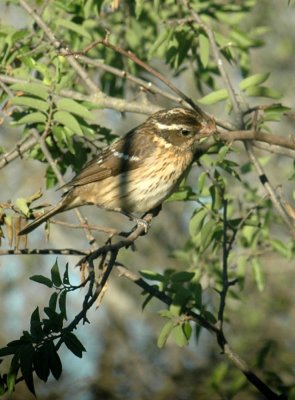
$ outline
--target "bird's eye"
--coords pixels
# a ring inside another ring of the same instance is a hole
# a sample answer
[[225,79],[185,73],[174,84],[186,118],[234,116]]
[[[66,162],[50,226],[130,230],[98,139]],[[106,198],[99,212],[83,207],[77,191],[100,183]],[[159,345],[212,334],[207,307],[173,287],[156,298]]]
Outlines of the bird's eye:
[[192,136],[192,131],[191,131],[187,129],[181,129],[180,134],[181,132],[181,135],[185,137]]

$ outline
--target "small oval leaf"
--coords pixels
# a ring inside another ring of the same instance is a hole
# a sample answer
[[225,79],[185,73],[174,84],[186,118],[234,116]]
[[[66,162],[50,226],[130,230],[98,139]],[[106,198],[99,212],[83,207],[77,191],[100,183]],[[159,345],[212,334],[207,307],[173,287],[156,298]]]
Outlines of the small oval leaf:
[[66,111],[58,111],[54,113],[53,118],[56,121],[60,123],[70,129],[70,130],[78,135],[83,135],[83,132],[78,122],[74,116],[68,112]]

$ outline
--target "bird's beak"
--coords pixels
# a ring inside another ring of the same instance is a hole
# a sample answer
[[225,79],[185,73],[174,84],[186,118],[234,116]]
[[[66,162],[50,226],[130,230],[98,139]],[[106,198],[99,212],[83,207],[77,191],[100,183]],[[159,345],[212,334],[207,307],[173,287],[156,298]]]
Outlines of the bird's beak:
[[203,123],[200,130],[200,136],[205,137],[210,136],[215,133],[217,132],[216,124],[214,119],[210,119]]

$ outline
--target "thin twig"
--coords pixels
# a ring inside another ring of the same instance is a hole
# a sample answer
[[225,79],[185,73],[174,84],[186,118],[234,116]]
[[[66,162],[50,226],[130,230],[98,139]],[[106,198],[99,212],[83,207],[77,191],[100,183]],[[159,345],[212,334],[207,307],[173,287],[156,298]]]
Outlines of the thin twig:
[[76,256],[85,256],[90,253],[87,251],[83,251],[69,248],[65,248],[66,249],[16,249],[4,250],[0,250],[0,256],[11,255],[57,255]]
[[36,144],[37,143],[35,138],[31,135],[25,138],[21,139],[10,151],[0,156],[0,169],[1,169],[11,162],[18,158],[23,156],[26,152],[33,148]]
[[168,99],[180,104],[183,102],[181,98],[161,89],[150,81],[146,81],[133,75],[128,72],[106,64],[102,61],[92,59],[83,55],[80,55],[79,58],[80,61],[90,65],[92,65],[100,69],[108,72],[123,79],[126,79],[149,92],[153,94],[157,94]]
[[[132,52],[124,49],[118,46],[112,45],[107,38],[103,39],[100,39],[94,42],[85,48],[82,52],[74,53],[69,53],[69,55],[75,54],[76,56],[83,54],[83,55],[93,48],[99,44],[101,44],[126,57],[130,59],[135,63],[140,66],[152,75],[161,81],[189,105],[195,110],[200,113],[203,117],[207,119],[209,118],[205,112],[190,98],[175,86],[173,83],[157,70],[144,62],[140,59]],[[180,105],[183,101],[179,101]]]
[[288,227],[290,232],[295,240],[295,227],[292,220],[290,219],[289,215],[283,206],[279,198],[276,193],[274,188],[268,178],[263,168],[258,161],[253,151],[251,144],[247,140],[244,144],[248,152],[249,157],[255,168],[258,174],[260,182],[264,187],[266,191],[269,195],[275,208],[282,219]]
[[[182,0],[184,5],[189,9],[191,14],[195,20],[207,34],[218,69],[230,96],[233,107],[238,116],[238,126],[243,127],[243,117],[244,113],[241,106],[224,65],[223,60],[215,39],[213,31],[207,24],[203,22],[198,13],[193,10],[188,0]],[[255,154],[251,143],[246,140],[244,144],[247,154],[254,166],[259,177],[260,181],[269,195],[278,213],[289,229],[292,236],[295,238],[295,228],[281,202],[261,165],[258,160]]]
[[207,24],[205,24],[199,15],[192,7],[188,0],[182,0],[183,4],[189,9],[191,15],[195,21],[206,33],[208,37],[212,49],[213,55],[216,61],[218,69],[222,77],[229,94],[234,110],[241,115],[241,107],[239,102],[238,97],[233,87],[230,79],[224,65],[223,59],[220,52],[217,44],[215,38],[213,31]]
[[[83,257],[77,264],[77,266],[81,265],[90,261],[92,261],[100,257],[100,256],[109,252],[118,251],[122,248],[127,248],[133,245],[133,244],[138,237],[147,233],[146,228],[143,224],[139,224],[128,234],[127,234],[125,238],[113,244],[110,243],[100,247],[92,252],[86,257]],[[156,209],[144,215],[142,219],[144,221],[149,225],[154,217],[158,214],[159,210]]]
[[[45,141],[47,134],[47,129],[49,133],[51,121],[51,106],[48,114],[48,118],[44,132],[41,138],[38,133],[34,128],[32,132],[42,151],[48,163],[51,167],[61,186],[65,184],[63,177],[58,168],[55,161],[53,159]],[[89,229],[85,228],[84,227],[84,231],[86,235],[88,242],[92,244],[96,248],[95,242],[96,242],[94,237]],[[78,209],[74,209],[80,223],[84,225],[88,225],[80,210]]]
[[[52,44],[55,48],[57,50],[62,54],[67,54],[68,50],[62,46],[61,42],[57,39],[53,32],[40,16],[35,11],[25,0],[19,0],[20,5],[24,8],[33,19],[44,32]],[[99,87],[92,81],[87,73],[79,64],[73,57],[69,57],[68,60],[73,69],[75,70],[83,81],[90,91],[92,93],[100,93]]]
[[[53,95],[54,100],[59,97],[65,97],[80,101],[84,101],[99,105],[101,109],[102,108],[106,108],[115,110],[121,112],[131,112],[148,115],[157,111],[162,108],[148,101],[142,102],[135,101],[112,97],[105,94],[101,94],[93,93],[89,95],[80,93],[73,90],[63,89],[59,91],[58,95]],[[0,74],[0,81],[12,84],[17,83],[28,83],[28,81],[23,79],[13,77],[6,75]],[[40,80],[31,78],[30,82],[40,83]],[[229,127],[224,120],[221,125],[230,129],[230,125]]]
[[[128,269],[120,263],[116,263],[116,268],[118,271],[120,276],[123,276],[134,283],[145,291],[152,296],[156,298],[165,304],[169,306],[173,303],[173,299],[161,291],[157,289],[154,285],[150,285],[137,273]],[[190,309],[185,309],[183,314],[188,316],[198,324],[212,332],[218,333],[218,328],[213,324],[212,324],[206,319],[201,316]]]
[[53,219],[51,219],[50,222],[51,223],[64,226],[73,229],[81,229],[88,228],[88,229],[96,231],[105,233],[111,236],[112,237],[115,235],[119,235],[120,233],[121,232],[117,230],[112,228],[95,225],[89,224],[88,223],[84,225],[82,224],[75,224],[57,220]]
[[272,144],[254,141],[252,141],[253,148],[254,147],[270,153],[279,155],[295,159],[295,150],[284,148],[277,145],[272,145]]
[[[245,361],[237,354],[233,351],[223,335],[223,331],[216,326],[212,324],[201,316],[190,309],[186,309],[183,314],[189,317],[189,319],[195,322],[199,325],[216,334],[218,342],[223,352],[228,358],[247,378],[251,383],[265,395],[267,399],[274,400],[284,399],[274,392],[262,381],[251,370]],[[137,273],[128,269],[121,264],[116,264],[116,267],[120,275],[133,282],[147,293],[161,301],[163,303],[169,306],[172,304],[173,300],[164,293],[158,290],[154,285],[150,285]]]

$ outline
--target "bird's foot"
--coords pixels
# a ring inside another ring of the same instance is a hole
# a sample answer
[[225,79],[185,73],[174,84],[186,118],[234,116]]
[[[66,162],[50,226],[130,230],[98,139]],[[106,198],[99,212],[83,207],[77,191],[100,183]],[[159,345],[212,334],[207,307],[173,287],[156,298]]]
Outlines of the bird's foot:
[[123,214],[127,216],[131,221],[136,223],[136,226],[133,230],[137,229],[139,227],[143,227],[144,231],[144,235],[145,234],[148,232],[150,225],[150,223],[144,219],[145,214],[140,218],[135,215],[131,213],[124,212]]
[[136,221],[135,221],[137,225],[137,227],[143,227],[144,231],[144,232],[146,235],[150,227],[150,223],[144,219],[142,218],[136,218]]

